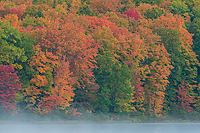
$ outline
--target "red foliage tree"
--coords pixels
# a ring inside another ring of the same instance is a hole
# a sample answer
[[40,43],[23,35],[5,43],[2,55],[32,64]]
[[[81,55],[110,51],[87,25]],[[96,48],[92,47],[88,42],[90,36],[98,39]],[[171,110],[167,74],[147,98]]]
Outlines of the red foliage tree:
[[6,4],[5,2],[1,2],[0,5],[1,3],[0,9],[1,7],[0,11],[0,15],[1,17],[5,17],[5,15],[10,14],[17,14],[18,18],[21,19],[22,19],[23,14],[23,10],[19,7],[20,8],[15,7],[11,7],[11,6]]
[[22,18],[23,14],[23,12],[21,8],[17,9],[18,8],[12,8],[11,11],[12,14],[17,14],[20,19]]
[[178,95],[177,93],[178,102],[177,106],[188,112],[191,112],[193,108],[189,105],[192,103],[195,103],[195,100],[194,102],[192,97],[188,95],[189,88],[186,88],[185,84],[183,81],[182,84],[181,83],[179,87],[178,85],[178,89],[177,91]]
[[138,20],[140,17],[138,12],[136,8],[134,12],[133,8],[132,8],[127,11],[122,12],[123,14],[129,16],[127,17],[135,18],[133,19]]
[[16,105],[13,101],[15,100],[14,96],[17,90],[21,88],[21,85],[18,80],[19,77],[17,75],[17,70],[15,73],[14,67],[10,65],[8,66],[4,65],[0,65],[0,102],[5,110],[8,111],[13,111],[15,109]]

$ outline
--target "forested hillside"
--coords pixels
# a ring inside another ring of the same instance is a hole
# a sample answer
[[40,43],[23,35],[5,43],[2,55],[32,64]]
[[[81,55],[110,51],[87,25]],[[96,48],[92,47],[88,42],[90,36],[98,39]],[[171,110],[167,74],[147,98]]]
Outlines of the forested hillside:
[[112,114],[114,118],[120,114],[125,114],[131,117],[146,117],[150,116],[159,117],[165,117],[169,116],[178,117],[197,116],[200,120],[200,18],[200,0],[0,0],[0,107],[0,111],[17,114],[27,112],[36,115],[48,115],[56,113],[65,117],[72,116],[84,116],[84,111],[91,115],[100,114]]

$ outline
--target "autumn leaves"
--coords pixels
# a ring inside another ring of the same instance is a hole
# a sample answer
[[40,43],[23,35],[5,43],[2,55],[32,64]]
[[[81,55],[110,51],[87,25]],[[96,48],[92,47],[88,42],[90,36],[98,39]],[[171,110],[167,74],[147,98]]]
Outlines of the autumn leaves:
[[[130,1],[125,1],[113,0],[109,2],[103,1],[103,5],[100,0],[95,0],[88,2],[75,2],[59,4],[54,3],[53,7],[46,5],[34,5],[30,3],[20,4],[15,7],[8,6],[4,3],[2,18],[0,22],[1,42],[1,52],[0,63],[2,67],[6,65],[13,65],[18,72],[19,80],[23,84],[21,88],[14,88],[18,90],[15,101],[21,108],[17,110],[24,110],[33,112],[37,114],[47,114],[52,111],[57,110],[65,110],[67,113],[69,107],[76,109],[82,107],[94,112],[108,112],[115,113],[128,112],[132,115],[139,111],[144,115],[149,115],[164,116],[172,110],[174,105],[188,112],[194,110],[197,105],[198,98],[196,81],[198,61],[195,53],[192,48],[192,36],[185,27],[185,20],[179,15],[175,15],[155,5],[143,4],[137,7]],[[71,11],[67,11],[67,7],[71,4]],[[130,7],[127,11],[125,7]],[[14,15],[18,17],[10,17],[8,17]],[[8,89],[10,87],[6,86],[4,88]],[[4,96],[3,91],[0,96]],[[9,72],[2,69],[5,73]]]

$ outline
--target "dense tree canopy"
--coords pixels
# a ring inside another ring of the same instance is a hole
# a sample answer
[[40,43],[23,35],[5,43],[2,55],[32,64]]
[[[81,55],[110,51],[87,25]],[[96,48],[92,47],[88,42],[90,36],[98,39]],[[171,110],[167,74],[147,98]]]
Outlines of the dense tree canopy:
[[200,33],[200,2],[197,0],[143,0],[141,1],[135,0],[38,0],[26,1],[28,0],[15,0],[11,1],[3,0],[0,4],[0,93],[0,103],[5,110],[19,112],[27,111],[36,114],[46,115],[55,111],[67,113],[64,115],[82,115],[76,110],[83,109],[91,113],[111,113],[115,114],[126,113],[129,115],[155,116],[159,117],[189,112],[200,112],[200,63],[199,41]]

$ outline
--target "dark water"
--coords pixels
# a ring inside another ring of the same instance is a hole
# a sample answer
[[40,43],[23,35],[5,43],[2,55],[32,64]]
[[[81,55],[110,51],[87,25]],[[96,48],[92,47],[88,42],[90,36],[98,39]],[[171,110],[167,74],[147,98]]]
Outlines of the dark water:
[[0,133],[200,133],[200,123],[189,123],[181,124],[183,123],[176,124],[172,123],[164,124],[142,123],[134,124],[136,123],[120,123],[106,124],[102,123],[100,124],[94,123],[86,124],[88,123],[82,124],[30,124],[22,123],[24,124],[17,123],[7,124],[1,123],[0,126]]

